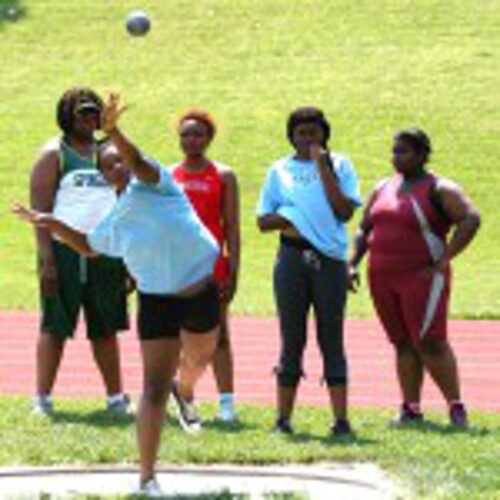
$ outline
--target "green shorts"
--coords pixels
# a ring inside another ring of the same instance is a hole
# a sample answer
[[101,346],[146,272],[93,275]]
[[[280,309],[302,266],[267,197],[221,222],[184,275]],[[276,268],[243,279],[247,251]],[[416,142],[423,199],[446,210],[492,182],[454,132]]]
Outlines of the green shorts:
[[105,257],[85,258],[61,243],[54,241],[54,255],[58,276],[58,288],[56,294],[51,297],[44,297],[41,293],[41,331],[64,339],[72,337],[75,331],[80,311],[83,308],[87,329],[87,337],[91,340],[95,340],[116,334],[118,331],[128,329],[127,297],[126,290],[126,270],[121,260]]

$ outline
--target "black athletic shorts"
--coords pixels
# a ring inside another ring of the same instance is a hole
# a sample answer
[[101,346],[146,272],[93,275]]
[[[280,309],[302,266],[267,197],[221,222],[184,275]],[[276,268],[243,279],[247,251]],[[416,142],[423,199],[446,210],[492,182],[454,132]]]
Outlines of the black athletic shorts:
[[220,322],[220,310],[218,289],[214,283],[209,283],[206,287],[191,297],[181,297],[174,295],[161,295],[147,294],[139,292],[138,325],[139,339],[144,340],[166,338],[179,338],[181,330],[185,330],[191,333],[207,333],[215,328]]

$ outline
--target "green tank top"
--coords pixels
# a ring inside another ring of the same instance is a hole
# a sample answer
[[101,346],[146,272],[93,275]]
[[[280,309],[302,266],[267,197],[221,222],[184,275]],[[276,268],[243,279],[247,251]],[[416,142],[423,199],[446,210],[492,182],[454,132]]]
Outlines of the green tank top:
[[77,171],[84,173],[93,174],[95,178],[96,170],[98,174],[97,177],[102,178],[102,175],[98,172],[97,165],[97,153],[95,152],[92,158],[88,158],[81,155],[74,149],[63,140],[65,139],[60,139],[59,147],[60,157],[60,165],[61,179],[68,174]]
[[60,139],[59,145],[60,157],[60,169],[61,173],[55,199],[53,213],[56,218],[68,224],[72,228],[85,232],[92,230],[105,216],[116,201],[116,195],[113,189],[106,181],[97,167],[97,157],[90,159],[82,156],[67,144],[64,140]]

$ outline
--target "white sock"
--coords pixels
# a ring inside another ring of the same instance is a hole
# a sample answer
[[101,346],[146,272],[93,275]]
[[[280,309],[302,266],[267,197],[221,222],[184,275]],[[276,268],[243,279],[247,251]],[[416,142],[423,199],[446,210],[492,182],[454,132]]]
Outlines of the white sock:
[[33,399],[34,401],[35,402],[43,404],[45,403],[52,404],[53,402],[51,395],[47,394],[36,394]]
[[115,393],[117,394],[113,394],[107,397],[107,403],[110,405],[121,402],[124,400],[124,393]]
[[230,393],[226,392],[228,393],[221,393],[219,396],[219,402],[220,406],[229,406],[232,408],[234,405],[234,393]]

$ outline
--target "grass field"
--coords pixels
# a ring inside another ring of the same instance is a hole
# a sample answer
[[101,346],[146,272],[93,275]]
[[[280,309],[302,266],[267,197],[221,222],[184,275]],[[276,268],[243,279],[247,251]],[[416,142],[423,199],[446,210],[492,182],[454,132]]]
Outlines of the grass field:
[[[123,127],[148,151],[167,163],[180,157],[173,125],[175,117],[188,106],[204,106],[213,112],[221,127],[211,155],[234,166],[242,187],[243,259],[241,289],[233,310],[241,314],[267,314],[273,310],[270,279],[276,237],[258,235],[254,223],[254,207],[268,164],[290,150],[284,138],[284,122],[289,111],[298,105],[315,104],[324,108],[334,123],[333,149],[347,152],[355,162],[365,196],[376,179],[389,173],[388,155],[393,131],[417,123],[430,133],[435,145],[433,168],[463,184],[482,210],[484,225],[473,247],[456,264],[456,286],[452,309],[454,317],[500,317],[500,263],[496,249],[500,248],[500,235],[494,217],[500,175],[495,162],[499,156],[500,14],[497,0],[356,0],[180,0],[176,2],[144,0],[139,4],[152,15],[153,29],[145,39],[132,39],[124,33],[123,18],[138,2],[98,2],[87,0],[0,0],[0,42],[4,56],[0,81],[0,309],[34,309],[37,303],[32,235],[30,229],[19,224],[7,212],[12,200],[27,200],[28,172],[40,146],[56,132],[53,114],[54,104],[66,87],[86,83],[104,93],[110,90],[122,92],[130,108]],[[365,291],[350,300],[350,316],[361,317],[373,314]],[[21,16],[8,14],[8,4],[23,9]]]
[[[355,438],[337,440],[328,436],[329,418],[328,410],[299,408],[295,417],[296,436],[289,437],[270,434],[268,430],[274,413],[271,408],[241,407],[240,412],[240,423],[229,428],[208,419],[203,434],[195,437],[184,434],[175,422],[166,423],[160,455],[160,462],[172,464],[232,463],[237,464],[288,463],[304,463],[322,461],[375,461],[405,490],[405,498],[493,499],[500,498],[500,477],[497,470],[500,457],[500,416],[472,414],[473,429],[465,432],[449,430],[443,415],[429,414],[429,423],[424,426],[401,429],[389,428],[388,423],[392,415],[386,411],[355,410],[352,417],[356,432]],[[0,465],[57,465],[81,464],[136,463],[135,429],[131,418],[111,417],[101,410],[102,400],[81,402],[58,400],[58,412],[52,421],[31,417],[27,411],[28,401],[20,398],[0,397]],[[214,407],[204,405],[201,412],[208,417],[216,412]]]

